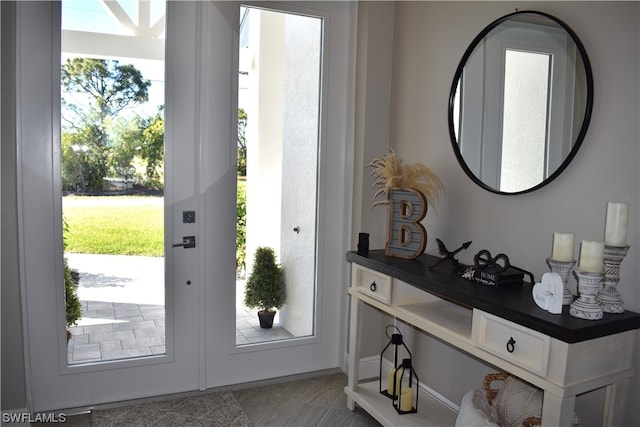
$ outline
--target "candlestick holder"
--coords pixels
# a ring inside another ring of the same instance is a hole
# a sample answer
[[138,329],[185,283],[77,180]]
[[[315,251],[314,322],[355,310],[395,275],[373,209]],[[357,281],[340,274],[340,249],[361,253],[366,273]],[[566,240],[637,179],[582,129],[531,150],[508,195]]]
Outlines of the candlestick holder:
[[603,279],[603,273],[589,272],[574,270],[578,283],[578,298],[570,304],[569,314],[575,317],[590,320],[600,320],[603,316],[603,310],[596,298],[601,286]]
[[574,299],[574,296],[567,287],[568,279],[571,272],[576,264],[576,260],[568,261],[569,262],[558,261],[548,257],[546,261],[551,271],[559,274],[563,284],[563,296],[562,305],[568,305],[572,303]]
[[597,300],[601,306],[604,312],[613,313],[622,313],[625,311],[623,302],[617,288],[619,281],[620,265],[627,253],[629,246],[613,246],[605,245],[604,256],[604,288],[597,293]]

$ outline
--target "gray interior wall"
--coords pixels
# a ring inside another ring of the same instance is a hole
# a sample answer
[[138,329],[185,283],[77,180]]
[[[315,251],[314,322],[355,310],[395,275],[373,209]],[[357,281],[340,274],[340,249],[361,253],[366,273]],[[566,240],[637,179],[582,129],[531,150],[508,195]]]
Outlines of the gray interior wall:
[[[452,248],[471,239],[473,245],[459,257],[461,261],[472,263],[473,255],[481,249],[508,254],[513,264],[531,271],[539,278],[548,268],[544,260],[551,254],[553,232],[570,231],[576,234],[576,251],[581,240],[603,240],[605,211],[607,201],[626,201],[630,203],[629,252],[622,266],[619,288],[628,310],[640,311],[639,263],[640,123],[640,65],[639,2],[502,2],[396,2],[393,12],[393,48],[391,57],[377,58],[382,66],[392,61],[391,103],[380,114],[390,114],[390,145],[399,157],[408,162],[420,162],[435,171],[443,181],[446,191],[435,212],[430,209],[424,223],[428,233],[427,253],[437,255],[436,236]],[[580,37],[590,57],[594,75],[595,97],[592,121],[582,147],[567,170],[551,184],[533,193],[515,196],[501,196],[486,191],[477,186],[466,176],[455,158],[449,138],[447,120],[448,98],[454,72],[464,51],[474,37],[487,25],[499,17],[516,10],[534,9],[550,13],[565,21]],[[477,384],[487,368],[475,361],[466,359],[440,343],[421,335],[415,343],[422,365],[417,367],[421,379],[429,380],[451,400],[459,399],[470,383]],[[637,333],[634,354],[636,376],[631,379],[621,425],[640,425],[640,408],[632,403],[640,400],[640,359]],[[599,405],[578,403],[579,410],[593,411],[582,421],[598,415]],[[377,238],[384,237],[385,223],[380,221]],[[375,103],[375,90],[366,94],[367,102]],[[371,200],[363,198],[355,202],[367,207]],[[592,401],[591,395],[580,400]]]
[[[386,211],[384,207],[371,208],[375,191],[373,188],[374,180],[367,165],[372,159],[386,152],[390,144],[390,119],[389,108],[391,100],[391,85],[393,45],[394,7],[393,2],[358,2],[357,32],[354,135],[355,133],[354,162],[354,201],[352,209],[352,249],[357,250],[358,234],[362,232],[370,235],[370,248],[383,248],[386,238]],[[380,351],[383,335],[376,333],[374,328],[367,329],[361,341],[363,356],[372,356]],[[373,309],[365,308],[366,318],[369,325],[386,325],[379,312]]]
[[15,3],[2,1],[0,5],[0,40],[1,48],[0,71],[0,90],[2,94],[0,98],[1,170],[1,250],[1,374],[2,382],[0,406],[2,410],[26,408],[26,400],[20,291],[18,267],[17,219],[16,196],[16,170],[15,166],[16,152],[15,105],[16,99],[15,82]]

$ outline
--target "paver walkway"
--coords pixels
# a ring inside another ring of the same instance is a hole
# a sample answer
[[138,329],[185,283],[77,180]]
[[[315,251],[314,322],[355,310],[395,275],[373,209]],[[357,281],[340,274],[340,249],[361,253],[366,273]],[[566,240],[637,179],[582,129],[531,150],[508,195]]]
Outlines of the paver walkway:
[[[66,255],[71,269],[76,269],[80,275],[78,294],[81,301],[83,316],[75,327],[70,329],[73,337],[68,346],[68,363],[73,364],[165,354],[164,267],[164,259],[160,257],[151,257],[111,255],[77,254],[70,253]],[[236,343],[239,345],[292,337],[289,333],[276,323],[273,329],[263,329],[259,327],[256,311],[247,309],[242,303],[244,282],[238,280],[236,299]]]

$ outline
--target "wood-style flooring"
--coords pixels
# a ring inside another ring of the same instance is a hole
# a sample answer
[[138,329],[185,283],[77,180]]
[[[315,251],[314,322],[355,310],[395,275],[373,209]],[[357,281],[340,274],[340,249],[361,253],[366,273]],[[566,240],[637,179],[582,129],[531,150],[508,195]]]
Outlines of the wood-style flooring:
[[234,395],[252,422],[254,426],[285,426],[298,427],[315,426],[338,427],[372,427],[381,425],[357,406],[355,411],[350,411],[347,407],[347,399],[344,389],[348,378],[342,373],[335,373],[306,379],[235,391]]
[[[381,425],[359,407],[354,411],[350,411],[347,407],[347,399],[344,391],[347,381],[346,375],[341,372],[331,372],[326,374],[288,381],[280,382],[269,381],[264,385],[244,385],[232,390],[233,394],[251,421],[254,427],[278,427],[283,426],[300,427],[315,426],[338,427],[376,427]],[[76,427],[91,427],[91,414],[83,414],[68,417],[66,425]]]

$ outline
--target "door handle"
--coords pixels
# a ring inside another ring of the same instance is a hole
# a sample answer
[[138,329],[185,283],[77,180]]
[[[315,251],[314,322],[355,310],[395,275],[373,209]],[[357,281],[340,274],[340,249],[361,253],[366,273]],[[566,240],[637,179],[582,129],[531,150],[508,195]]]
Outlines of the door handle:
[[172,247],[182,247],[186,249],[187,248],[195,248],[196,246],[196,240],[195,236],[184,236],[183,238],[183,242],[181,243],[177,243],[172,245]]

